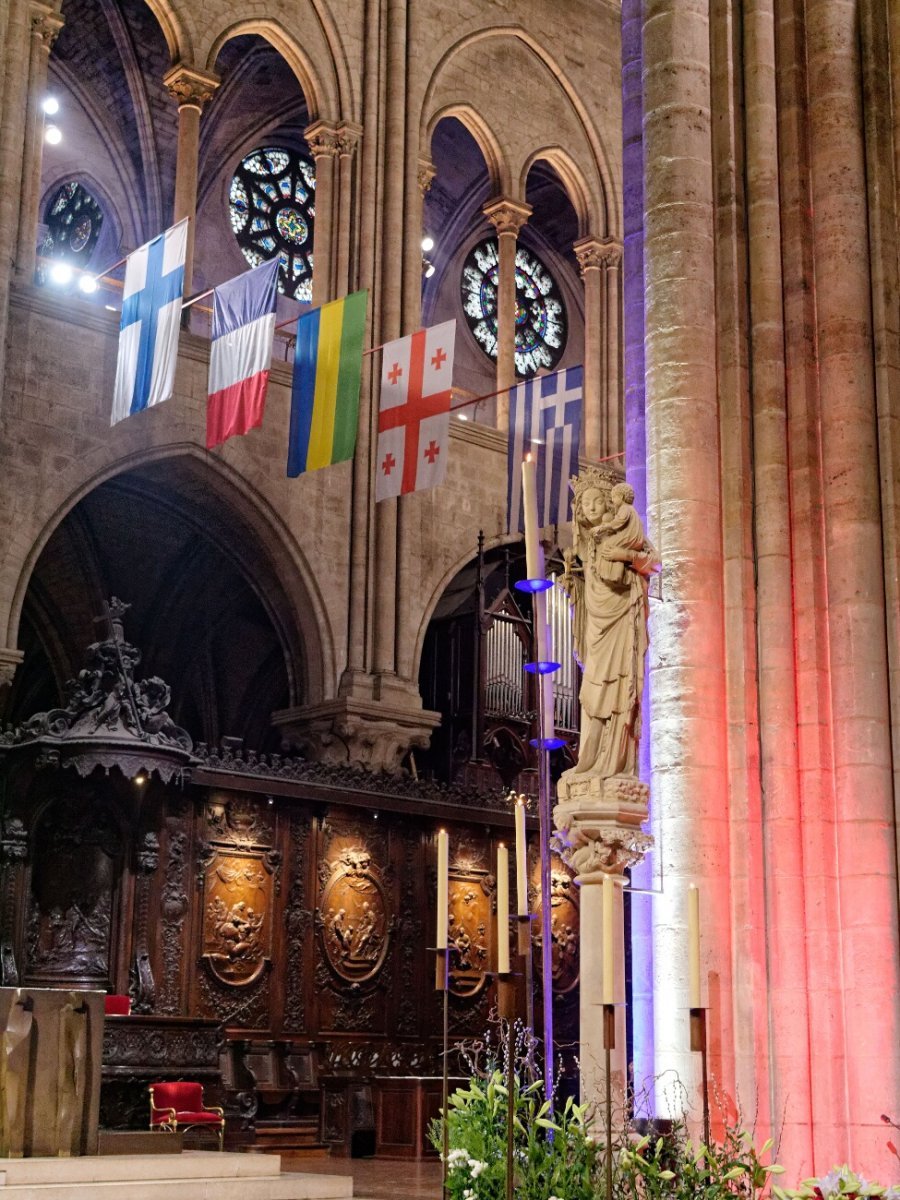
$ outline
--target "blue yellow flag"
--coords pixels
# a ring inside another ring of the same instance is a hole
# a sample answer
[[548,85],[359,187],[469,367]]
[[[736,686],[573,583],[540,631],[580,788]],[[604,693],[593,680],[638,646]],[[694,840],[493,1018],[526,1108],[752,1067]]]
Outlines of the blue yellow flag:
[[287,475],[291,477],[352,458],[356,442],[367,292],[360,291],[301,315],[298,322],[293,381]]

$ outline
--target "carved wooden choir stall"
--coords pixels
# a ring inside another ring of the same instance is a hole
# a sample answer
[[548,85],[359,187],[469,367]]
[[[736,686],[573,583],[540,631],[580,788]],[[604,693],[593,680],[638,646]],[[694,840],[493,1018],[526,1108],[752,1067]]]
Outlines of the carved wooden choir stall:
[[[1,796],[0,984],[9,989],[54,989],[53,996],[109,991],[131,996],[131,1015],[109,1016],[103,1032],[101,1122],[107,1128],[148,1129],[148,1083],[181,1079],[203,1083],[206,1103],[226,1108],[226,1145],[289,1148],[331,1147],[333,1152],[417,1156],[426,1152],[426,1127],[438,1104],[442,1011],[433,983],[435,835],[440,825],[450,834],[451,1038],[482,1036],[494,1002],[496,842],[510,839],[513,818],[500,786],[490,793],[275,755],[260,757],[232,743],[214,750],[197,744],[168,717],[169,689],[160,678],[139,678],[140,651],[125,640],[122,603],[109,606],[107,636],[89,647],[85,666],[67,689],[65,706],[38,715],[0,736]],[[577,1007],[577,897],[561,862],[554,875],[553,924],[558,1039],[574,1042]],[[6,1075],[18,1078],[15,1053],[6,1052]]]

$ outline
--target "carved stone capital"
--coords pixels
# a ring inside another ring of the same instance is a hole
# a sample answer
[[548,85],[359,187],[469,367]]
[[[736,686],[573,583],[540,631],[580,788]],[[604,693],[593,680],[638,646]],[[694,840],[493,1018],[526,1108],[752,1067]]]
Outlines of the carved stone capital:
[[[619,268],[622,262],[623,250],[621,243],[608,238],[608,240],[597,243],[599,250],[599,264],[608,270],[614,270]],[[579,243],[575,243],[575,251],[577,256]]]
[[218,76],[177,63],[163,78],[163,84],[179,107],[194,107],[201,111],[205,103],[210,100],[221,82]]
[[307,127],[304,131],[304,137],[314,158],[327,157],[336,158],[340,152],[339,144],[340,140],[338,128],[332,123],[322,120],[318,120]]
[[606,244],[599,239],[592,237],[587,237],[573,243],[573,248],[582,278],[584,277],[586,271],[593,269],[600,269],[604,266],[606,254]]
[[621,875],[626,868],[641,861],[654,839],[640,828],[648,818],[649,786],[630,776],[599,777],[568,772],[560,781],[558,788],[559,801],[553,812],[559,852],[568,865],[577,872],[578,882],[583,884],[601,881],[604,874]]
[[287,740],[298,747],[308,758],[320,762],[358,766],[374,771],[396,773],[409,750],[427,748],[433,730],[440,722],[439,713],[389,703],[343,697],[320,704],[273,713],[273,723],[282,730]]
[[24,658],[24,652],[14,648],[0,648],[0,688],[8,686],[12,683],[17,668]]
[[429,192],[437,173],[435,165],[430,159],[423,158],[419,158],[417,166],[417,178],[419,189],[423,197]]
[[65,23],[65,19],[61,14],[47,5],[39,4],[32,4],[30,14],[32,36],[39,40],[44,50],[49,54],[53,47],[60,31]]
[[517,235],[521,229],[527,222],[533,211],[530,205],[507,198],[501,197],[487,203],[483,209],[484,214],[497,231],[498,235],[508,234]]
[[356,152],[362,137],[363,131],[361,126],[348,122],[338,125],[336,142],[338,154],[342,157],[351,156]]

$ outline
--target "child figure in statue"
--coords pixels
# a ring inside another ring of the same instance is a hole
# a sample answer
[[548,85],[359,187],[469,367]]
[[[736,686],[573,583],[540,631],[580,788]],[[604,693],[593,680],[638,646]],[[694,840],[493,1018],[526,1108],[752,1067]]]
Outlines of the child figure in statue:
[[649,575],[657,568],[656,556],[633,504],[634,491],[627,483],[617,483],[608,491],[609,479],[590,469],[574,479],[573,548],[566,553],[566,569],[562,581],[573,606],[575,654],[582,668],[581,703],[581,730],[578,763],[567,775],[636,775],[644,665],[647,646],[647,596]]

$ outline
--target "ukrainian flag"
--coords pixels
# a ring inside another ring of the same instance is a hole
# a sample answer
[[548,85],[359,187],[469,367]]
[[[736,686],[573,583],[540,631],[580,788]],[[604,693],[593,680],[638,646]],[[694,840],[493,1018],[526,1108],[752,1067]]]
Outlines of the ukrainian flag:
[[291,477],[352,458],[356,443],[367,291],[360,291],[304,314],[298,319],[293,383],[287,475]]

